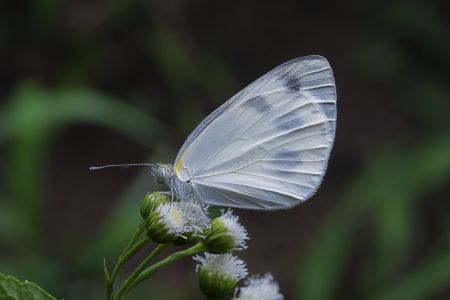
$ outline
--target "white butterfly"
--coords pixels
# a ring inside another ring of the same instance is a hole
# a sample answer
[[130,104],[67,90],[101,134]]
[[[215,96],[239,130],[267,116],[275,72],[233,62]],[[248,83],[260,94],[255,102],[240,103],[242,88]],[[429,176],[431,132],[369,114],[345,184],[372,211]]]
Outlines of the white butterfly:
[[213,112],[200,123],[189,136],[178,153],[174,165],[164,164],[150,164],[152,174],[157,182],[168,184],[173,195],[182,200],[193,199],[211,205],[261,210],[272,210],[289,208],[310,198],[318,188],[326,171],[329,156],[334,142],[336,117],[336,94],[334,78],[328,60],[316,55],[297,58],[275,68],[245,88]]
[[213,112],[200,123],[189,136],[179,151],[174,166],[157,164],[152,173],[160,183],[164,181],[171,189],[173,194],[180,199],[193,198],[207,204],[252,209],[269,210],[289,208],[306,200],[313,195],[318,188],[325,173],[335,134],[336,122],[336,90],[332,71],[328,62],[325,58],[316,55],[297,58],[277,67],[248,86]]

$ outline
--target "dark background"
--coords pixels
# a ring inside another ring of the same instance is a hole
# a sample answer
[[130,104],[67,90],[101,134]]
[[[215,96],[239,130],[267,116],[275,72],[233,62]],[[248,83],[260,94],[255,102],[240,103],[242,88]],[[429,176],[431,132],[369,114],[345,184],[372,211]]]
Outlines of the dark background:
[[[72,299],[102,299],[104,295],[102,260],[105,256],[111,265],[139,221],[138,208],[145,193],[158,189],[145,169],[121,169],[90,173],[87,168],[92,165],[123,162],[172,162],[180,146],[191,130],[210,112],[246,85],[274,67],[292,58],[313,54],[325,55],[334,69],[338,93],[338,120],[336,141],[327,174],[321,188],[311,200],[290,210],[275,212],[237,211],[251,238],[248,250],[238,253],[247,263],[251,273],[272,272],[287,299],[443,299],[449,296],[450,260],[450,184],[450,84],[450,32],[447,1],[208,1],[31,0],[27,1],[1,1],[0,9],[0,272],[36,282],[59,298]],[[130,295],[129,299],[200,299],[192,261],[187,259],[161,271]]]

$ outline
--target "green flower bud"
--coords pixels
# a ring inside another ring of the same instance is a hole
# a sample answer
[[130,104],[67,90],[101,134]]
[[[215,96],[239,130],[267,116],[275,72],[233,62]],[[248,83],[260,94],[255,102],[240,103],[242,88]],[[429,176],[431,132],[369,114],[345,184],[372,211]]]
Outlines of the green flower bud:
[[163,244],[170,243],[174,241],[189,229],[186,225],[187,221],[185,212],[180,208],[180,202],[168,202],[161,204],[151,211],[146,222],[146,230],[147,234],[152,241]]
[[201,263],[197,267],[197,271],[199,282],[199,286],[202,293],[210,299],[221,299],[231,294],[236,287],[238,281],[247,275],[247,269],[244,262],[231,254],[223,254],[217,255],[208,253],[204,253],[204,257],[196,256],[193,259]]
[[224,277],[220,274],[208,271],[201,269],[199,272],[199,287],[202,293],[210,299],[222,299],[227,296],[231,294],[234,290],[237,284],[237,280],[231,279],[233,278]]
[[141,216],[144,220],[148,218],[152,210],[153,210],[158,206],[163,203],[167,202],[170,200],[169,196],[163,194],[159,192],[154,192],[146,195],[143,201],[141,206],[140,211]]
[[205,238],[204,243],[208,252],[217,254],[229,252],[235,250],[241,250],[246,248],[245,242],[248,238],[246,229],[240,224],[237,216],[233,215],[232,211],[229,210],[220,217],[216,218],[212,221],[211,227],[204,230]]

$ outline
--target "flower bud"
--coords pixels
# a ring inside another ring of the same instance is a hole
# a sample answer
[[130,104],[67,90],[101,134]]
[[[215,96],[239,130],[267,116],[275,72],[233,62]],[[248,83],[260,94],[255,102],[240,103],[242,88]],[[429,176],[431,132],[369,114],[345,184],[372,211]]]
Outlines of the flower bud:
[[228,212],[223,213],[221,217],[215,218],[212,222],[211,227],[205,230],[205,238],[204,243],[208,252],[217,254],[229,252],[233,250],[241,250],[247,248],[245,242],[248,238],[246,229],[239,223],[239,218],[233,214],[231,210],[226,211]]
[[204,257],[199,256],[195,256],[194,260],[200,262],[196,270],[198,275],[200,291],[209,299],[221,299],[231,294],[235,288],[239,280],[243,278],[248,274],[246,266],[244,262],[231,254],[221,254],[217,255],[208,253],[204,253]]
[[147,234],[153,242],[164,244],[169,243],[174,241],[185,232],[187,228],[186,225],[187,221],[184,213],[180,206],[180,202],[167,202],[159,205],[153,210],[149,214],[146,224],[146,228]]
[[141,206],[140,211],[141,216],[144,220],[148,218],[152,210],[153,210],[158,206],[161,204],[170,201],[169,196],[163,194],[159,192],[154,192],[150,194],[146,194]]
[[253,276],[245,280],[244,286],[236,290],[235,294],[238,295],[233,298],[233,300],[282,300],[284,299],[283,295],[279,291],[279,286],[277,282],[275,282],[271,274],[268,273],[262,276]]

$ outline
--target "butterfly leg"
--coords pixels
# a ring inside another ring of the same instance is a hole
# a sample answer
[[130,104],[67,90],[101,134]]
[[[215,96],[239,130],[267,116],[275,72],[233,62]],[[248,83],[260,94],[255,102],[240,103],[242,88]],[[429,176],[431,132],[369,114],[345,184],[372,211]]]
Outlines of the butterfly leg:
[[173,198],[173,195],[171,191],[158,191],[160,192],[156,192],[163,195],[168,196]]

